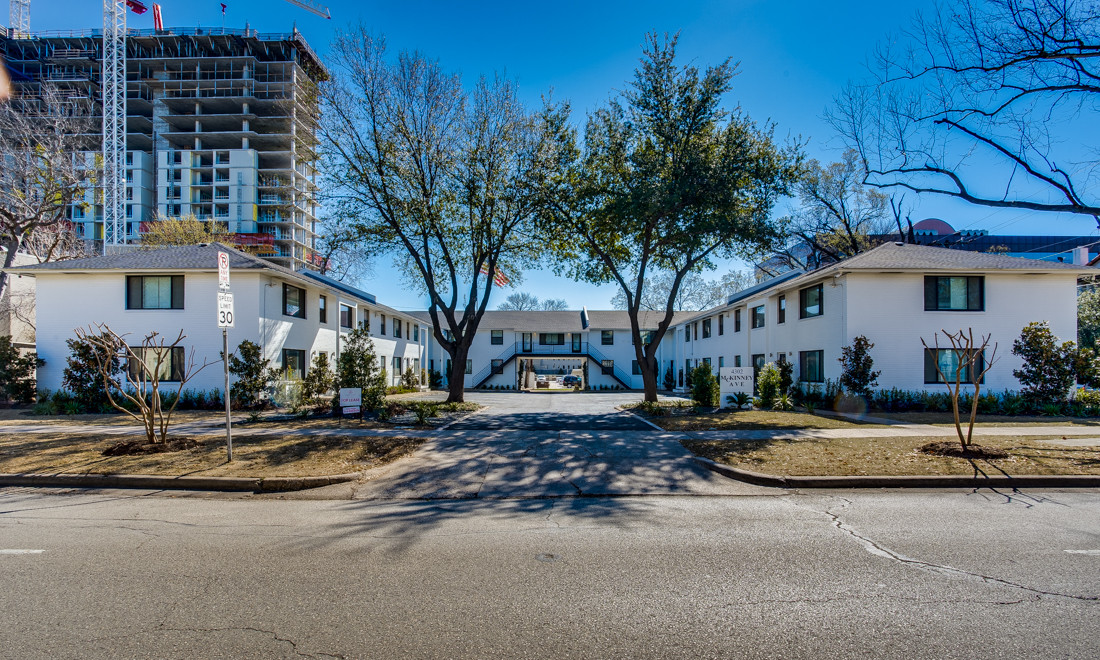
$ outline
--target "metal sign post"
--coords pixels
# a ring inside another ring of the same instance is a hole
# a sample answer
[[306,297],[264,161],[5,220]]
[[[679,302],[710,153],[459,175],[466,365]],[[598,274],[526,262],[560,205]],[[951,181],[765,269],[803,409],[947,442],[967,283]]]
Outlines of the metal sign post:
[[229,376],[229,350],[227,329],[234,326],[233,301],[233,296],[229,291],[229,253],[218,252],[219,280],[219,290],[217,296],[218,326],[222,329],[223,339],[224,395],[226,418],[226,432],[227,462],[233,462],[231,407]]

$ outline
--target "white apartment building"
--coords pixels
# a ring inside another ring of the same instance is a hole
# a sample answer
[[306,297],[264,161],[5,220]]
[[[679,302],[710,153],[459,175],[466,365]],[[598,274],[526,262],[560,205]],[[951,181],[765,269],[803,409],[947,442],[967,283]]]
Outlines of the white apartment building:
[[[875,344],[871,352],[880,387],[913,390],[944,388],[935,370],[935,361],[948,373],[954,372],[954,356],[942,331],[972,330],[978,343],[985,334],[991,339],[984,360],[996,359],[983,384],[991,390],[1018,389],[1020,385],[1011,372],[1022,364],[1010,349],[1026,325],[1034,321],[1048,321],[1054,334],[1064,340],[1077,340],[1077,280],[1096,271],[1079,265],[933,247],[888,243],[844,261],[807,273],[791,272],[731,296],[726,305],[698,313],[678,324],[665,340],[671,342],[672,355],[662,347],[666,368],[679,372],[707,361],[714,366],[762,366],[768,362],[792,361],[795,379],[812,387],[839,378],[841,349],[862,334]],[[921,338],[934,347],[938,333],[940,351],[925,350]]]
[[405,369],[419,371],[427,355],[429,332],[416,317],[379,304],[373,296],[310,271],[296,272],[223,245],[212,244],[132,252],[22,267],[12,271],[13,275],[34,277],[37,295],[37,353],[47,363],[38,370],[38,386],[58,390],[70,351],[65,342],[75,337],[74,330],[103,322],[136,345],[152,330],[173,341],[182,329],[186,338],[182,347],[165,366],[165,380],[170,383],[193,350],[196,362],[217,362],[187,384],[190,389],[223,389],[225,380],[220,366],[221,330],[217,327],[218,251],[230,253],[231,291],[234,295],[235,327],[228,330],[231,351],[246,339],[259,345],[272,366],[302,377],[318,353],[327,353],[334,362],[354,325],[368,326],[381,366],[387,370],[388,384],[396,385]]

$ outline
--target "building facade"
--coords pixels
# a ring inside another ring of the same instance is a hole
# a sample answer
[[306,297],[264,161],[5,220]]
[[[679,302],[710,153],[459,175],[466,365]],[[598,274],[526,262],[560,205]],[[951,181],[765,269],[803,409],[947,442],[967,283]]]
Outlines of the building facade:
[[[127,31],[127,111],[125,177],[126,242],[138,242],[143,231],[155,218],[193,215],[203,221],[216,222],[237,236],[234,240],[275,263],[296,270],[319,263],[315,248],[317,215],[316,126],[318,111],[313,86],[326,75],[320,61],[300,33],[263,34],[253,30],[176,29]],[[0,34],[0,53],[11,73],[14,103],[33,102],[45,84],[58,89],[63,97],[99,111],[103,38],[97,29],[60,34],[11,36]],[[84,198],[75,201],[68,214],[78,234],[91,242],[103,240],[102,189],[90,189]],[[102,156],[97,143],[102,117],[95,116],[87,139],[88,151],[73,154],[79,166],[94,170]]]
[[333,365],[353,327],[367,327],[389,385],[399,384],[402,373],[410,368],[419,374],[427,354],[430,335],[419,319],[377,303],[373,296],[309,271],[295,272],[219,244],[124,253],[16,268],[15,274],[34,277],[37,293],[37,352],[47,363],[38,370],[39,387],[61,389],[62,376],[70,351],[65,341],[75,338],[75,329],[102,322],[137,346],[148,333],[156,331],[171,341],[182,331],[184,352],[165,368],[168,376],[178,368],[176,361],[193,355],[196,363],[215,362],[186,385],[190,389],[221,389],[224,385],[220,356],[222,348],[221,330],[217,327],[218,251],[230,253],[231,291],[234,295],[235,327],[228,330],[231,350],[245,340],[258,344],[273,368],[301,378],[318,353],[327,353]]

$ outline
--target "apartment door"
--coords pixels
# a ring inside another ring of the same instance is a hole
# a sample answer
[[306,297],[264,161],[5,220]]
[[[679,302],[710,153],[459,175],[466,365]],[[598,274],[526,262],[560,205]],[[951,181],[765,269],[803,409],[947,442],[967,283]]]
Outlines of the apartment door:
[[581,335],[578,333],[574,333],[571,335],[572,341],[572,353],[580,353],[582,344],[581,339]]
[[525,353],[531,353],[533,350],[533,333],[522,333],[522,344],[521,351]]

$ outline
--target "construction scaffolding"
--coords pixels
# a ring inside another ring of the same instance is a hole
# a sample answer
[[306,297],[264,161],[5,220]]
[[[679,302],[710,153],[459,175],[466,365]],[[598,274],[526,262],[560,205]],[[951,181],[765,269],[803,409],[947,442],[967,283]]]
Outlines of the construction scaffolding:
[[[315,267],[314,247],[317,217],[316,127],[318,111],[314,84],[326,76],[320,61],[299,32],[272,35],[250,30],[172,29],[168,30],[126,30],[124,99],[119,177],[120,224],[110,223],[110,191],[105,183],[73,206],[70,219],[88,241],[128,243],[139,241],[143,225],[160,217],[192,216],[220,224],[234,234],[265,234],[271,242],[256,245],[271,261],[293,268]],[[0,52],[7,60],[17,96],[32,97],[47,83],[66,97],[91,102],[106,132],[112,107],[102,103],[111,72],[104,56],[104,29],[30,34],[20,39],[0,35]],[[87,167],[102,168],[107,181],[109,154],[93,148],[83,155]]]

